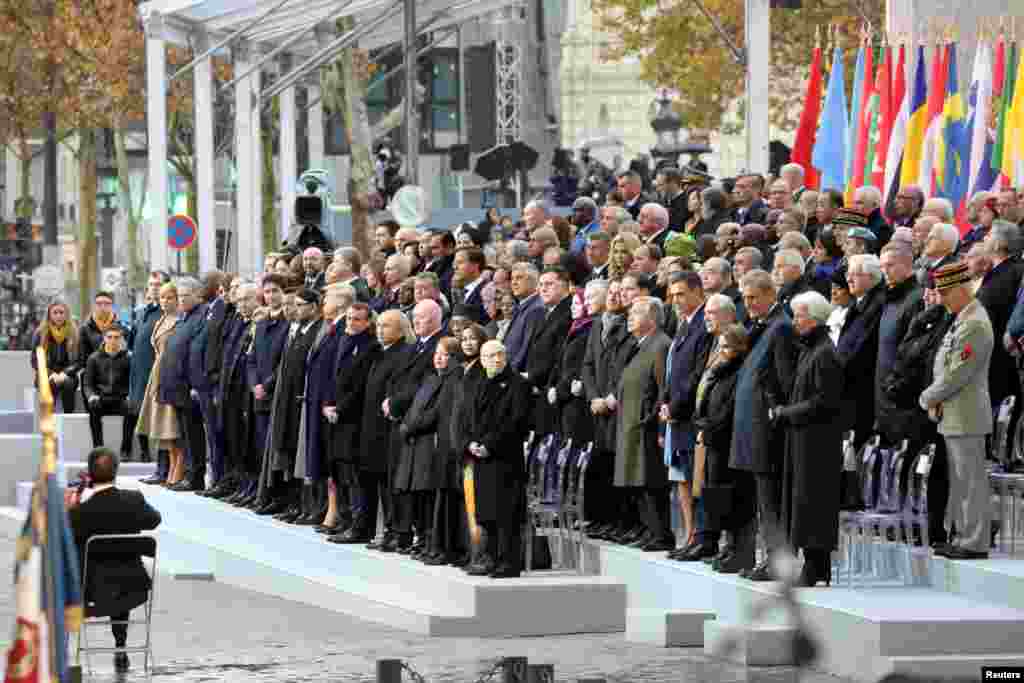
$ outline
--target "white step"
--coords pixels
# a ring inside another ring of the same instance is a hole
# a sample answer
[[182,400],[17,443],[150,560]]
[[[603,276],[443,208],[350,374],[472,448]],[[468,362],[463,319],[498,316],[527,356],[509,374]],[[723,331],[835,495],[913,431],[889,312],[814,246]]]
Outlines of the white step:
[[754,667],[777,666],[792,666],[792,642],[795,630],[786,626],[753,626],[710,620],[703,623],[704,651],[706,655],[724,659],[745,666]]
[[626,616],[626,639],[631,642],[645,643],[665,647],[701,647],[704,642],[704,623],[715,618],[715,613],[705,610],[674,610],[670,611],[653,609],[628,609]]

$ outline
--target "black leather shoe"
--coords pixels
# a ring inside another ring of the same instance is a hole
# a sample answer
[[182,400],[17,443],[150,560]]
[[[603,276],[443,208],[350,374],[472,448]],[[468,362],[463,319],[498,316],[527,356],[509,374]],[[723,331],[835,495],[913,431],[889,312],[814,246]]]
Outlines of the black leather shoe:
[[298,506],[292,505],[285,510],[284,512],[274,515],[274,519],[286,522],[290,522],[301,515],[302,513]]
[[[653,535],[649,532],[646,531],[632,541],[627,543],[627,547],[642,548],[655,540]],[[675,546],[673,544],[670,548]]]
[[268,515],[277,515],[286,511],[287,507],[286,503],[282,500],[278,499],[279,500],[273,500],[255,511],[257,515],[265,516]]
[[149,485],[157,485],[162,484],[165,480],[161,477],[155,474],[154,475],[144,479],[140,480],[141,483]]
[[196,490],[188,480],[183,480],[169,489],[176,492],[190,492]]
[[752,559],[741,559],[737,554],[730,553],[724,559],[713,565],[714,571],[724,574],[738,574],[744,577],[752,569],[754,564]]
[[652,540],[640,547],[643,552],[664,552],[674,548],[674,542],[670,539],[662,539],[660,540]]
[[462,568],[466,567],[470,563],[470,559],[468,554],[465,555],[457,556],[449,562],[453,567]]
[[764,582],[776,580],[770,567],[770,563],[766,561],[762,563],[752,570],[745,573],[741,573],[742,577],[755,582]]
[[355,529],[350,529],[340,534],[331,535],[326,538],[328,542],[340,544],[366,544],[372,537],[367,533],[363,533]]
[[949,552],[955,547],[949,543],[940,543],[933,546],[933,554],[938,557],[947,557]]
[[130,668],[130,661],[127,653],[119,652],[114,655],[114,667],[116,672],[120,673],[127,672]]
[[421,557],[420,559],[425,565],[434,566],[438,566],[450,564],[454,562],[455,558],[454,558],[442,553],[436,554],[429,554]]
[[958,546],[954,546],[945,553],[945,557],[952,560],[974,560],[989,559],[989,552],[975,551]]
[[488,576],[495,571],[495,564],[482,562],[483,563],[473,564],[466,568],[466,574],[473,576]]
[[701,543],[703,544],[695,544],[677,557],[678,561],[691,562],[695,562],[707,558],[712,558],[719,553],[717,546]]
[[496,568],[487,575],[491,578],[499,579],[506,578],[519,578],[521,574],[520,570],[503,565]]

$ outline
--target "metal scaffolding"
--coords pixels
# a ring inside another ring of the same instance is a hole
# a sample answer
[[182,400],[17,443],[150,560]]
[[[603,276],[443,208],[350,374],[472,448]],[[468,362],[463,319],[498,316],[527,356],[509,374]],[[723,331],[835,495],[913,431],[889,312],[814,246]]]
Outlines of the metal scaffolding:
[[497,145],[508,144],[521,139],[522,129],[522,51],[520,34],[524,24],[522,4],[513,4],[496,12],[495,24],[496,32],[496,91],[497,105],[496,128],[496,141]]

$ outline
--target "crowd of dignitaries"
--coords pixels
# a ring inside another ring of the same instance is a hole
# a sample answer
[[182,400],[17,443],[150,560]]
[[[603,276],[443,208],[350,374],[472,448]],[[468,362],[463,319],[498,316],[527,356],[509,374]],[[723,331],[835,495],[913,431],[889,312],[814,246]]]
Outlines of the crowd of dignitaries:
[[[350,247],[268,255],[263,273],[253,280],[213,271],[200,280],[154,272],[130,333],[111,321],[110,296],[100,292],[89,320],[77,327],[59,301],[51,305],[37,335],[48,356],[52,385],[67,411],[80,387],[91,415],[125,414],[124,457],[130,457],[135,430],[143,456],[159,458],[153,484],[230,503],[293,524],[313,526],[329,543],[358,544],[498,578],[520,575],[526,472],[522,443],[549,434],[593,447],[586,487],[585,529],[590,536],[759,580],[772,579],[771,555],[784,546],[802,552],[804,585],[830,581],[829,553],[837,546],[843,435],[851,430],[856,449],[877,435],[883,445],[937,446],[930,473],[929,537],[937,553],[961,560],[986,557],[990,530],[985,473],[986,441],[1000,402],[1021,392],[1016,370],[1024,327],[1024,305],[1018,305],[1021,274],[1020,198],[1014,190],[980,194],[969,202],[970,231],[962,238],[949,203],[904,187],[884,213],[878,189],[863,186],[851,194],[804,189],[802,168],[790,163],[775,180],[751,173],[714,184],[671,167],[658,170],[651,189],[641,174],[628,170],[603,199],[577,198],[568,218],[554,215],[543,201],[530,202],[517,223],[490,212],[482,223],[420,230],[382,221],[374,226],[371,254]],[[756,564],[758,537],[768,553]],[[673,530],[672,505],[681,523]]]

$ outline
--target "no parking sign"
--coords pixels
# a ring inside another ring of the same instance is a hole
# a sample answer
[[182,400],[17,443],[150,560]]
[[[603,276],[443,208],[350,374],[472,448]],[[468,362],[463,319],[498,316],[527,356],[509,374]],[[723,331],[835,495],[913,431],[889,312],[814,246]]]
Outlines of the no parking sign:
[[194,243],[197,233],[197,226],[191,217],[183,214],[178,214],[170,217],[168,221],[168,245],[172,250],[182,251],[188,248]]

